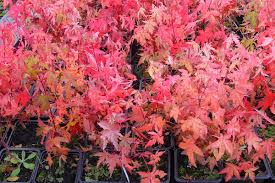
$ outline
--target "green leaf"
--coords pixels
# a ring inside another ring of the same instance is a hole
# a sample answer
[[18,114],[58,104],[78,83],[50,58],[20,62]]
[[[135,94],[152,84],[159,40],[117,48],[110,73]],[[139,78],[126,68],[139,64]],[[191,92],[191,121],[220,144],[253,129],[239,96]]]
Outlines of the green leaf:
[[35,166],[35,164],[33,163],[28,163],[24,162],[23,165],[26,169],[28,169],[33,170]]
[[27,160],[34,159],[32,158],[36,157],[36,153],[34,152],[30,154],[26,159]]
[[12,177],[17,177],[19,175],[20,171],[20,167],[16,168],[16,169],[12,171],[11,176]]
[[13,157],[10,159],[10,162],[13,164],[18,164],[18,162],[19,162],[17,158]]
[[24,161],[26,156],[26,152],[24,151],[22,151],[22,160]]
[[63,178],[57,178],[56,180],[60,183],[64,182],[63,181]]
[[9,156],[8,156],[4,158],[4,161],[10,161],[11,157]]
[[19,154],[13,153],[10,155],[18,160],[16,161],[20,161],[21,160],[18,155]]
[[15,177],[11,176],[7,178],[7,181],[12,182],[14,182],[18,180],[20,178],[16,176]]

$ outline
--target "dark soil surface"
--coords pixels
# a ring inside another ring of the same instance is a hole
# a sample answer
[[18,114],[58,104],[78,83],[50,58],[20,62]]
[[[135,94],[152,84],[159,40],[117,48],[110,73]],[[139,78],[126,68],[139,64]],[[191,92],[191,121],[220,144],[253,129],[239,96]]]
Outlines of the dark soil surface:
[[[50,168],[48,165],[46,160],[45,162],[45,159],[42,160],[42,164],[40,164],[36,180],[37,183],[74,183],[75,181],[77,171],[77,167],[79,159],[79,155],[77,154],[69,154],[67,157],[66,162],[61,162],[56,158],[54,159],[54,163]],[[43,158],[47,158],[46,157],[46,154],[44,154]]]
[[76,149],[81,150],[82,147],[89,147],[89,145],[90,145],[88,140],[85,138],[77,136],[73,136],[71,139],[71,142],[68,144],[67,145],[68,148],[71,149]]
[[31,122],[26,124],[25,123],[25,127],[19,124],[15,127],[15,129],[12,134],[10,142],[10,146],[12,146],[13,147],[22,145],[22,147],[42,147],[41,142],[41,138],[37,136],[36,135],[36,130],[38,127],[36,123]]

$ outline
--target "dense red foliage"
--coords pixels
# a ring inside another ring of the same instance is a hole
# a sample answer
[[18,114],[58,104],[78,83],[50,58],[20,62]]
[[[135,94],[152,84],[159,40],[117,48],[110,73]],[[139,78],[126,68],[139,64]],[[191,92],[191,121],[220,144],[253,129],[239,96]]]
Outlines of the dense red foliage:
[[[270,159],[275,148],[275,143],[268,139],[262,139],[256,135],[255,129],[275,124],[271,117],[275,112],[275,85],[274,64],[275,52],[274,1],[218,0],[20,0],[14,5],[11,0],[4,0],[4,5],[9,8],[9,16],[13,17],[14,22],[0,25],[0,116],[7,118],[49,115],[49,123],[39,122],[46,150],[62,156],[66,155],[69,149],[65,146],[75,134],[88,135],[91,146],[99,146],[104,150],[112,147],[115,153],[105,152],[98,154],[101,163],[107,163],[111,173],[116,165],[123,166],[129,171],[139,166],[130,156],[139,148],[150,148],[164,143],[165,132],[171,130],[176,137],[178,146],[188,155],[191,165],[196,166],[197,162],[207,164],[211,167],[222,159],[226,162],[226,168],[219,173],[226,174],[226,181],[234,175],[238,177],[244,170],[245,176],[254,179],[255,164],[267,154]],[[127,57],[135,40],[141,47],[139,65],[145,67],[144,76],[153,79],[152,84],[146,84],[143,90],[134,90],[132,84],[137,78],[133,74]],[[153,171],[139,172],[143,182],[158,182],[165,174],[154,166]],[[147,156],[153,161],[159,154]],[[20,43],[13,47],[17,36]],[[35,88],[34,94],[30,89]]]

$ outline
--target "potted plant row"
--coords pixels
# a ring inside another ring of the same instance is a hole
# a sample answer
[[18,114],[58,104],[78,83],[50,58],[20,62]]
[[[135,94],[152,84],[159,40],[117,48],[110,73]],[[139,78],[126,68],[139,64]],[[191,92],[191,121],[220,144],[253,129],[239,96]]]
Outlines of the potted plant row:
[[[48,161],[48,156],[45,151],[41,151],[36,148],[9,148],[1,151],[0,177],[2,182],[35,182],[39,183],[52,182],[57,183],[70,182],[74,183],[75,182],[140,182],[141,178],[143,174],[136,172],[143,171],[145,172],[153,170],[152,175],[161,177],[162,182],[170,182],[170,151],[162,151],[160,155],[148,154],[148,152],[140,152],[139,155],[135,155],[135,161],[140,164],[130,173],[126,171],[126,169],[117,166],[113,167],[112,173],[110,173],[109,167],[100,160],[98,153],[103,153],[99,151],[88,152],[84,153],[82,159],[82,154],[77,151],[70,151],[66,157],[53,157],[50,163]],[[148,156],[152,155],[158,158],[153,162],[149,162]],[[161,170],[156,170],[156,166]],[[148,176],[148,181],[151,179]]]
[[[73,168],[74,168],[72,175],[76,176],[72,179],[73,178],[66,179],[67,176],[62,176],[64,173],[64,166],[64,162],[57,158],[54,158],[53,166],[50,168],[47,164],[46,158],[47,153],[45,152],[41,153],[41,159],[38,166],[34,169],[38,169],[36,175],[37,182],[54,182],[56,181],[63,182],[63,180],[69,181],[70,180],[77,180],[77,176],[81,177],[82,177],[80,181],[84,182],[101,181],[118,181],[118,176],[120,181],[127,181],[126,176],[133,182],[130,172],[129,175],[121,168],[116,167],[114,171],[114,177],[110,177],[110,174],[107,165],[103,164],[99,166],[97,165],[98,157],[92,155],[96,152],[90,153],[92,152],[84,153],[84,159],[80,161],[80,155],[77,151],[75,152],[70,152],[67,157],[69,161],[65,161],[74,167],[70,167],[65,172],[67,172]],[[200,167],[193,167],[188,161],[188,157],[181,152],[178,148],[174,152],[174,159],[175,180],[178,182],[206,182],[204,181],[213,182],[221,182],[222,180],[221,174],[218,173],[222,170],[222,166],[219,162],[219,167],[215,166],[211,171],[206,165],[197,165]],[[258,169],[255,179],[258,182],[268,180],[270,176],[268,167],[270,166],[265,159],[264,161],[257,165]],[[24,141],[20,141],[23,143],[18,143],[11,141],[11,147],[16,147],[20,146],[29,148],[37,148],[36,143],[31,143],[32,142],[28,140],[36,138],[36,133],[29,133],[29,136],[27,137],[22,136]],[[28,130],[34,125],[35,128],[31,128],[33,130],[38,127],[36,122],[31,120],[25,127],[20,127],[20,124],[18,124],[19,129]],[[15,149],[18,154],[19,159],[25,159],[19,156],[27,156],[22,154],[26,154],[26,149]],[[268,127],[264,132],[262,132],[265,136],[272,135],[273,131],[274,131],[272,127]],[[168,164],[166,161],[165,165],[170,167],[170,156],[166,156],[169,158]],[[1,166],[3,170],[9,168],[3,168],[11,165],[5,164]],[[13,178],[13,176],[7,180],[14,181],[19,177]],[[231,180],[233,182],[239,182],[234,176]],[[11,136],[15,135],[17,130],[15,129]],[[171,168],[167,168],[163,169],[169,172]],[[271,163],[271,171],[273,166],[273,160]],[[92,160],[87,160],[88,155]],[[6,158],[9,163],[11,158]],[[19,164],[15,164],[17,168],[17,166],[22,166]],[[243,181],[247,181],[247,180],[242,177]],[[46,168],[41,171],[41,167]],[[169,149],[166,153],[170,154]],[[25,142],[31,142],[27,145]],[[45,175],[49,170],[51,172]],[[77,157],[72,158],[75,154]],[[168,180],[163,182],[169,182],[169,178]],[[77,171],[80,172],[78,176]],[[133,174],[138,177],[134,172]],[[38,140],[33,140],[35,142]],[[30,151],[34,149],[27,150]],[[13,171],[14,169],[9,170]],[[5,152],[3,149],[3,153]],[[33,158],[29,158],[30,160]]]
[[[100,148],[97,146],[94,147],[94,151],[81,153],[77,150],[70,150],[67,155],[59,156],[52,155],[49,163],[48,154],[42,147],[41,140],[39,133],[38,122],[34,120],[26,121],[17,124],[14,128],[7,139],[9,139],[7,144],[9,148],[3,150],[2,154],[12,157],[7,158],[1,166],[1,173],[3,176],[1,182],[60,182],[109,182],[140,182],[140,175],[136,172],[145,171],[152,171],[156,162],[161,169],[162,182],[169,182],[170,178],[170,154],[171,144],[168,144],[169,148],[161,147],[159,149],[153,148],[155,152],[158,151],[163,152],[159,158],[155,155],[155,162],[147,164],[145,164],[151,161],[149,157],[153,155],[147,152],[140,152],[131,157],[136,161],[135,169],[130,172],[124,168],[117,166],[114,169],[112,175],[109,171],[109,166],[102,161],[100,165],[97,163],[100,157]],[[20,165],[26,160],[28,164],[35,161],[35,165],[28,169],[30,177],[24,177],[25,175],[19,173],[13,173],[13,171],[17,172],[17,166],[24,170],[24,164]],[[86,145],[82,140],[76,138],[75,142],[68,144],[69,148],[79,148]],[[10,159],[14,156],[18,157],[18,163],[11,167],[13,160]],[[110,158],[116,156],[115,152],[110,153]],[[35,150],[36,156],[30,154],[30,152]],[[14,149],[16,153],[13,153]],[[30,157],[25,157],[30,155]],[[160,176],[156,174],[155,176]]]

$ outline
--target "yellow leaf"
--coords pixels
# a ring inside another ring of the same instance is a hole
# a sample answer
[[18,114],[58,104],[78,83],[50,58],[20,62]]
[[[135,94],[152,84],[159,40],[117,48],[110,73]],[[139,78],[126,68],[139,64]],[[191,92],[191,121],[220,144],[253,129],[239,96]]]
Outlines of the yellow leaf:
[[16,176],[11,176],[7,178],[7,181],[12,182],[14,182],[18,180],[20,178]]
[[32,56],[30,57],[25,60],[26,68],[26,73],[32,77],[36,77],[39,72],[38,67],[39,59],[35,57]]
[[50,107],[49,96],[46,96],[42,94],[38,95],[35,99],[35,103],[40,106],[41,110],[42,110],[44,111],[49,109]]
[[75,121],[70,121],[67,125],[68,128],[71,127],[75,126],[77,122]]
[[253,51],[255,46],[255,42],[253,38],[251,39],[249,39],[243,38],[241,42],[246,49],[248,49],[248,51]]
[[246,22],[248,22],[253,29],[255,29],[257,26],[258,13],[255,11],[251,11],[247,13],[244,18]]
[[56,20],[57,24],[61,24],[65,19],[66,18],[64,14],[62,13],[58,13],[56,16]]

